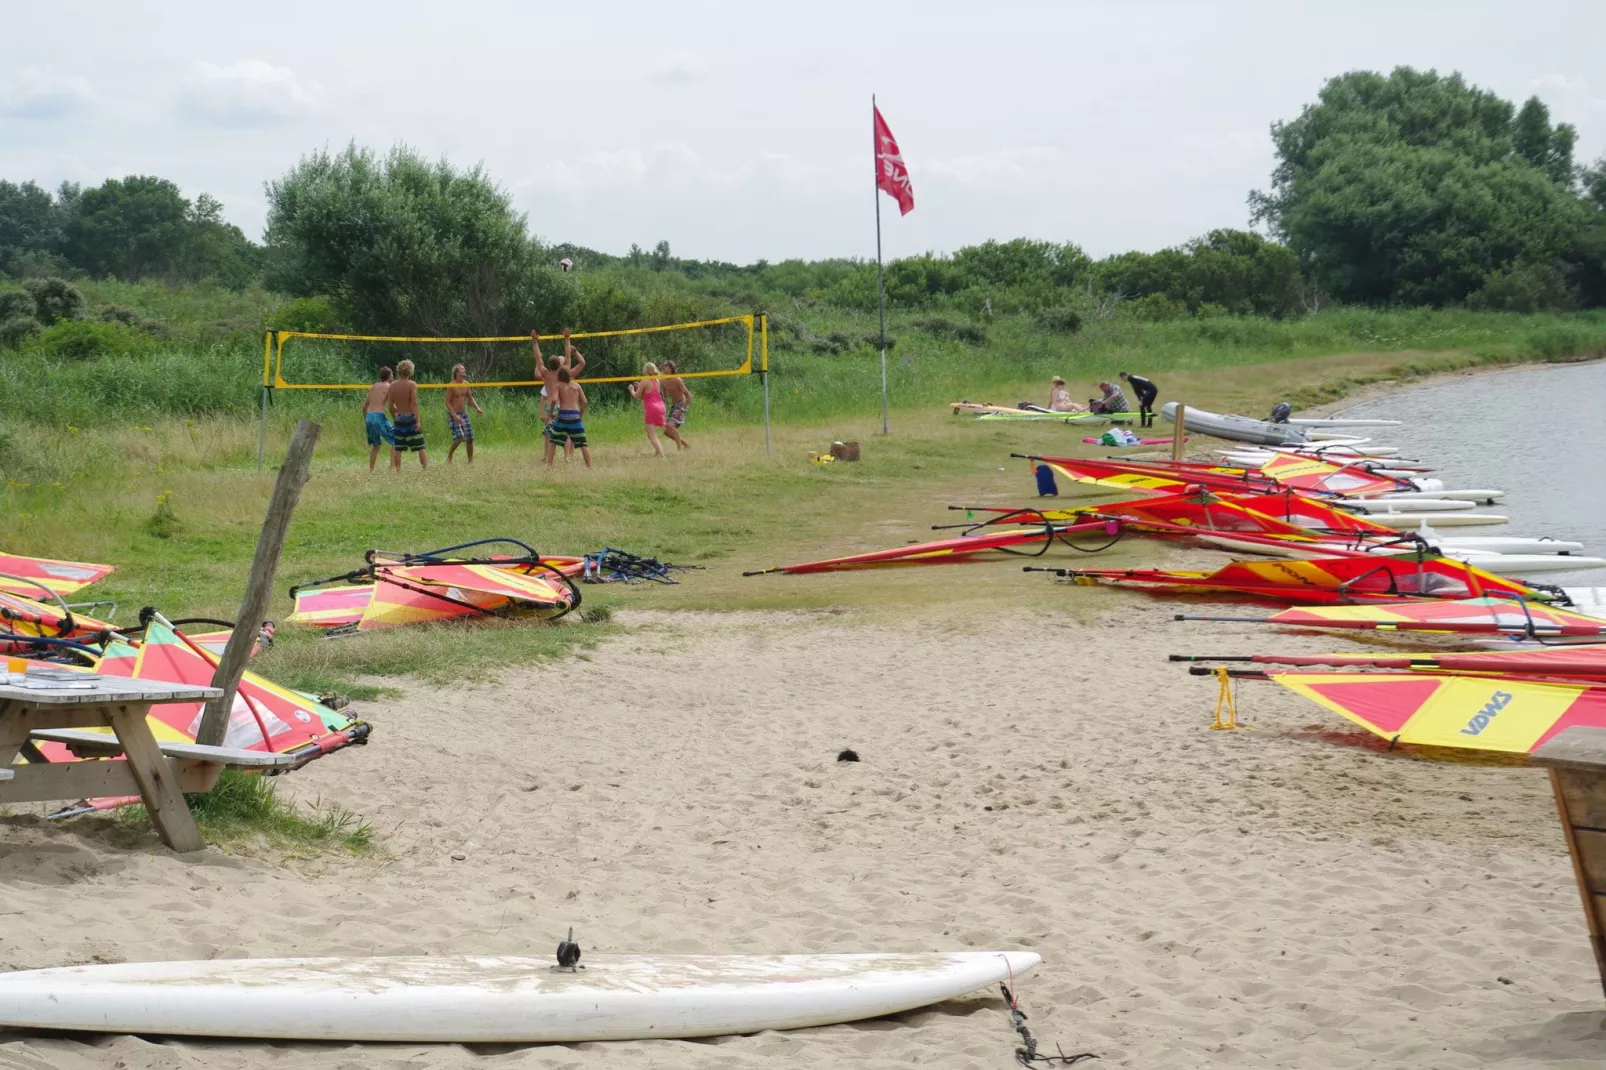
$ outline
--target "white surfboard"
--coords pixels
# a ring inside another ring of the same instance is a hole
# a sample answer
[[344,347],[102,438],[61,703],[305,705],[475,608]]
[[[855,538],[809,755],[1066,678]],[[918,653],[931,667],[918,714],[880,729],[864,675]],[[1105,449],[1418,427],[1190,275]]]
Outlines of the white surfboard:
[[551,959],[499,956],[249,959],[75,966],[0,974],[0,1027],[291,1040],[522,1043],[704,1037],[826,1025],[897,1013],[985,988],[1027,971],[1041,961],[1036,952],[1013,951],[911,954],[715,955],[587,955],[574,972],[555,967]]

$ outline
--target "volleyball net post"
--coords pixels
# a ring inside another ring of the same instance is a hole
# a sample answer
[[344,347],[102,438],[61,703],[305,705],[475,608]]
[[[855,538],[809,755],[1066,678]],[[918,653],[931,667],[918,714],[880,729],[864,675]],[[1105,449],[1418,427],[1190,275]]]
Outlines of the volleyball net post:
[[[273,393],[282,390],[368,390],[372,383],[308,383],[288,381],[285,376],[285,345],[297,339],[342,343],[355,343],[484,346],[564,341],[564,334],[477,337],[383,336],[284,330],[265,331],[257,468],[263,469],[268,411]],[[766,455],[771,451],[768,331],[766,311],[678,324],[610,331],[571,332],[567,337],[570,342],[591,339],[649,339],[677,332],[719,328],[736,324],[744,325],[746,335],[741,365],[733,368],[686,371],[677,367],[673,377],[686,379],[759,375],[763,387]],[[432,390],[460,384],[473,388],[543,387],[541,379],[492,378],[456,384],[445,382],[416,382],[419,389]],[[611,384],[672,377],[661,372],[653,377],[642,374],[587,376],[574,380],[582,384]]]

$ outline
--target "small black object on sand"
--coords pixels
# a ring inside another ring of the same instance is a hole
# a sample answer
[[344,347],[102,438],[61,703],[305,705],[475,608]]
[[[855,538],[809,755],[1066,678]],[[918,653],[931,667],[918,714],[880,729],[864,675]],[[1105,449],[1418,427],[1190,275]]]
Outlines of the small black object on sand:
[[844,749],[837,755],[837,762],[858,762],[861,760],[857,752],[851,749]]

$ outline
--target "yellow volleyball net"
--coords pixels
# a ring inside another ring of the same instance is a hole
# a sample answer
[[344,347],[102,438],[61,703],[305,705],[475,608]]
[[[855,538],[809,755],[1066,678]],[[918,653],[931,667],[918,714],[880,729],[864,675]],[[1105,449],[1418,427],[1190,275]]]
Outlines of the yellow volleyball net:
[[[449,385],[453,367],[463,364],[470,385],[480,388],[540,386],[534,363],[536,346],[544,358],[563,353],[562,334],[540,334],[533,345],[529,335],[481,337],[419,337],[340,334],[282,330],[265,332],[261,386],[270,390],[367,390],[379,367],[413,360],[420,389],[439,389]],[[573,332],[568,340],[587,360],[581,383],[627,382],[643,378],[645,366],[673,361],[680,378],[726,377],[768,373],[767,318],[759,313],[675,324],[608,331]],[[327,372],[349,373],[364,370],[363,381],[336,381]]]
[[[530,335],[481,337],[388,336],[273,330],[265,332],[262,365],[258,468],[262,467],[270,397],[277,391],[367,391],[383,366],[394,368],[403,360],[412,361],[420,389],[443,389],[450,384],[457,364],[464,367],[467,384],[476,388],[540,388],[535,363],[537,348],[544,360],[564,353],[564,336],[558,333]],[[769,365],[767,315],[763,312],[682,323],[606,331],[571,332],[567,342],[586,359],[578,381],[585,384],[624,383],[644,378],[649,365],[658,370],[657,377],[704,378],[759,376],[763,384],[766,454],[770,447]],[[674,372],[664,370],[665,362],[673,362]]]

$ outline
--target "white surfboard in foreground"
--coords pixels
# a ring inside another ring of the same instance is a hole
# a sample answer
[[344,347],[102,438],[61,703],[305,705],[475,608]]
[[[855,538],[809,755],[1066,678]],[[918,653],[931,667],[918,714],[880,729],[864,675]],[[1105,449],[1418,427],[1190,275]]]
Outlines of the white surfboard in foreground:
[[530,1043],[705,1037],[835,1024],[910,1010],[997,984],[1040,963],[1036,952],[1013,951],[900,954],[586,956],[576,972],[556,968],[550,959],[502,956],[252,959],[75,966],[0,974],[0,1027],[295,1040]]

